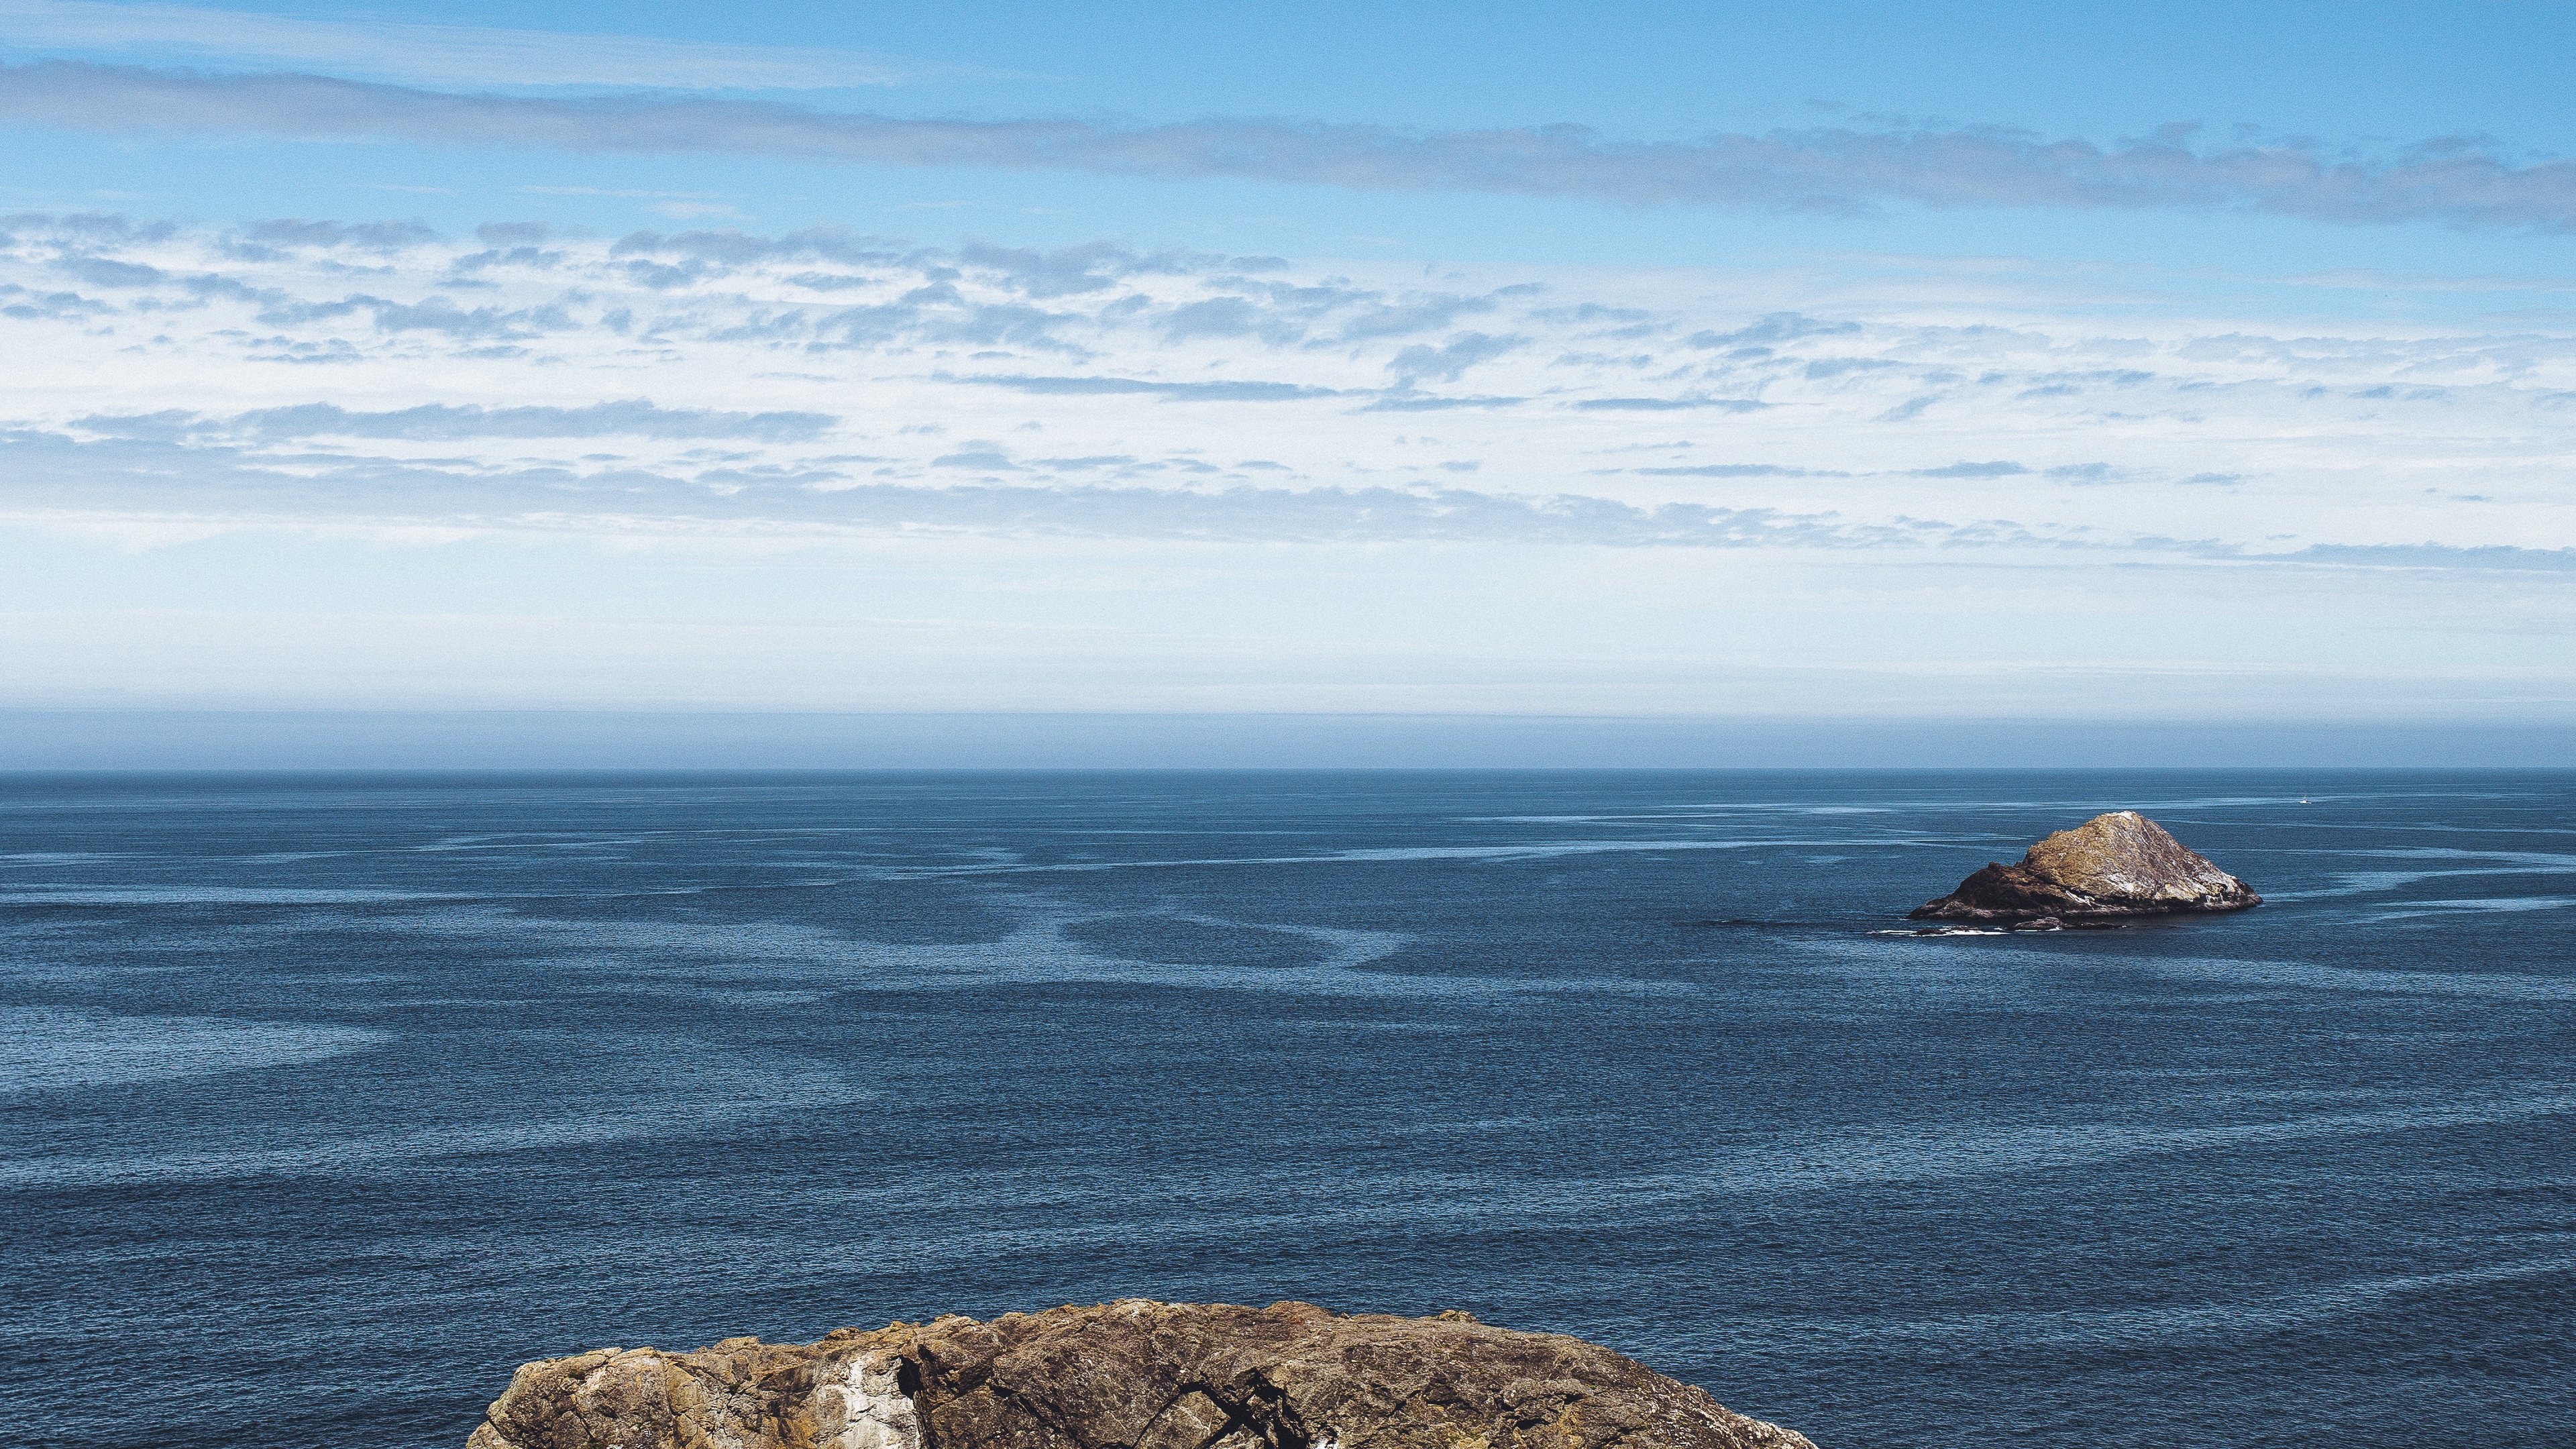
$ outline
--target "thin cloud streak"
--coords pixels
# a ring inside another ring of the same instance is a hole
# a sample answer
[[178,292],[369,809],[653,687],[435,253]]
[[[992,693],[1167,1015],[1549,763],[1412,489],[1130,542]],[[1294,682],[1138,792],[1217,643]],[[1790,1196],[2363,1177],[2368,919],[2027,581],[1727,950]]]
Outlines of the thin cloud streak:
[[[554,533],[626,538],[747,537],[814,542],[846,537],[923,536],[1318,545],[1448,543],[1703,550],[1784,549],[1942,554],[1965,563],[1996,551],[2124,556],[2129,562],[2520,574],[2576,574],[2576,548],[2416,545],[2316,545],[2286,550],[2200,539],[2099,537],[2090,530],[1990,519],[1959,523],[1915,516],[1874,524],[1833,513],[1673,502],[1644,505],[1586,494],[1514,495],[1459,488],[1362,486],[1178,488],[998,483],[841,485],[830,473],[680,476],[632,466],[589,475],[544,466],[478,474],[387,459],[296,457],[290,471],[236,450],[129,437],[94,443],[34,430],[0,430],[0,523],[19,525],[120,520],[295,531],[344,527],[473,535]],[[998,452],[974,452],[936,461],[1025,472]]]
[[641,399],[569,408],[541,406],[486,408],[480,405],[429,404],[395,411],[354,413],[334,405],[311,403],[250,411],[222,420],[179,411],[123,416],[100,415],[75,420],[85,431],[132,438],[181,440],[235,434],[266,440],[331,436],[384,440],[439,441],[518,438],[592,438],[625,436],[659,439],[733,439],[775,442],[814,440],[841,420],[830,414],[788,411],[753,413],[656,407],[648,400]]
[[371,76],[424,82],[536,86],[591,85],[769,89],[810,89],[889,85],[907,79],[899,70],[871,57],[827,50],[666,40],[646,37],[359,20],[335,21],[163,4],[102,3],[98,0],[0,0],[0,24],[12,45],[131,55],[151,47],[228,61],[320,65]]
[[[1179,489],[1061,485],[862,485],[819,489],[811,477],[738,478],[736,489],[717,494],[698,481],[633,467],[587,477],[544,467],[480,476],[377,459],[299,459],[291,472],[219,448],[184,448],[146,440],[92,443],[24,431],[0,433],[0,517],[23,522],[54,514],[76,480],[84,506],[135,511],[166,509],[240,526],[307,528],[334,522],[498,532],[694,535],[738,531],[773,536],[954,533],[984,536],[1281,543],[1484,542],[1668,548],[1915,548],[1930,545],[2056,545],[2017,525],[1910,520],[1901,525],[1862,524],[1825,514],[1679,503],[1643,506],[1587,495],[1511,496],[1461,489],[1364,487]],[[1000,455],[976,452],[952,460],[972,467],[992,464]]]
[[1346,396],[1346,390],[1256,380],[1200,383],[1169,383],[1117,377],[1082,377],[1017,375],[941,377],[937,380],[974,385],[1000,387],[1040,396],[1086,396],[1147,395],[1170,401],[1245,402],[1295,401]]
[[120,134],[225,132],[330,141],[394,140],[461,146],[546,146],[583,152],[728,154],[874,165],[1054,170],[1161,179],[1234,178],[1394,192],[1477,192],[1577,198],[1616,204],[1749,206],[1789,212],[1854,213],[1888,201],[1932,206],[2261,212],[2345,225],[2431,221],[2462,227],[2576,231],[2576,162],[2518,164],[2459,142],[2432,141],[2378,160],[2339,159],[2311,145],[2285,143],[2194,149],[2187,126],[2107,147],[1998,128],[1869,132],[1837,128],[1717,135],[1681,142],[1616,142],[1576,125],[1421,133],[1371,126],[1236,117],[1131,127],[1071,119],[909,119],[752,101],[660,96],[545,98],[463,94],[300,74],[193,74],[65,62],[0,68],[0,120]]

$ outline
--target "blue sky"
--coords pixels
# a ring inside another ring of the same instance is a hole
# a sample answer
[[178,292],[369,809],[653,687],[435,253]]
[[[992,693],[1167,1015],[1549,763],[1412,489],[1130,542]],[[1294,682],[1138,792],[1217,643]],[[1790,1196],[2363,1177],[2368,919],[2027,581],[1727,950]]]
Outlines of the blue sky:
[[[916,118],[1075,118],[1147,125],[1258,117],[1442,131],[1582,124],[1609,142],[1685,142],[1712,133],[1999,129],[2108,146],[2188,125],[2206,149],[2238,134],[2308,142],[2326,156],[2388,156],[2420,143],[2469,141],[2511,162],[2569,155],[2569,121],[2552,78],[2576,57],[2576,6],[2534,4],[2203,7],[1955,6],[1299,7],[1243,16],[1195,6],[733,7],[283,7],[258,13],[93,0],[16,0],[0,9],[12,56],[243,71],[282,69],[455,90],[589,97],[711,73],[700,93]],[[16,189],[29,203],[88,205],[102,192],[210,218],[241,219],[331,202],[469,227],[513,208],[609,229],[650,221],[657,201],[718,200],[764,225],[1009,227],[1020,241],[1163,236],[1232,248],[1294,240],[1340,248],[1381,236],[1403,252],[1470,260],[1716,262],[1808,248],[1892,245],[2240,264],[2252,257],[2549,268],[2556,250],[2509,228],[2348,233],[2200,213],[1977,206],[1931,210],[1876,197],[1878,216],[1817,220],[1686,207],[1573,206],[1449,193],[1434,197],[1008,172],[828,166],[682,155],[613,156],[365,143],[283,146],[198,131],[155,146],[57,131],[20,153]]]
[[2562,79],[2576,59],[2576,5],[1301,7],[266,7],[2,0],[0,361],[0,707],[101,708],[955,710],[2556,721],[2576,699],[2576,147]]

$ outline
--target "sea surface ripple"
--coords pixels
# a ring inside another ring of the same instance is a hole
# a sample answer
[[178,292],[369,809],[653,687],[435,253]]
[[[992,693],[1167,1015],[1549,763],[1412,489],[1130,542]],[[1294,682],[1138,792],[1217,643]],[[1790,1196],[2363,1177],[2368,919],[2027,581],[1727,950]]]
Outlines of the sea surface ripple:
[[[1832,1448],[2392,1446],[2576,1441],[2576,773],[1508,773],[0,777],[0,1337],[16,1444],[457,1447],[518,1362],[606,1344],[690,1347],[740,1332],[799,1342],[838,1326],[1139,1296],[1477,1316],[1598,1339]],[[1872,934],[1990,859],[2110,808],[2140,808],[2270,898],[2258,911],[2095,933],[1926,938]]]

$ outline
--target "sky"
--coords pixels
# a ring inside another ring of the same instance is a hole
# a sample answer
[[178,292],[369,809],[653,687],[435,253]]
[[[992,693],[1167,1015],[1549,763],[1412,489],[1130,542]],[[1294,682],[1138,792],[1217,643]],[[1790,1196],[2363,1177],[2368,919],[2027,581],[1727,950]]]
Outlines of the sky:
[[456,711],[2125,721],[2506,729],[2565,724],[2576,698],[2576,290],[2576,4],[1830,5],[269,6],[0,1],[0,710]]

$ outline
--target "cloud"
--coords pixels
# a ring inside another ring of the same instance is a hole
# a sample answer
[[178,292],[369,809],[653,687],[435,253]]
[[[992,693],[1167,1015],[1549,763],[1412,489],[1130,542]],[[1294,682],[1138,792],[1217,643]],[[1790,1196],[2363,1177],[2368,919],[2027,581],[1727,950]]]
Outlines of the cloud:
[[[192,511],[204,518],[211,504],[238,520],[401,522],[435,515],[444,526],[479,531],[668,531],[674,524],[765,531],[788,525],[851,533],[943,531],[992,535],[1319,543],[1413,541],[1552,543],[1618,547],[1805,548],[1915,547],[1948,541],[1961,530],[1935,520],[1876,526],[1812,514],[1682,503],[1643,505],[1583,495],[1518,496],[1453,488],[1330,487],[1291,489],[1244,486],[1208,491],[1137,487],[871,484],[816,491],[809,476],[721,472],[728,489],[710,493],[699,479],[632,467],[589,478],[545,468],[466,476],[432,467],[364,459],[318,470],[309,459],[292,471],[265,467],[230,452],[140,439],[85,443],[56,435],[0,432],[0,507],[56,504],[74,479],[91,505],[165,498],[171,482],[181,480]],[[998,448],[979,444],[933,459],[934,466],[990,473],[1025,469]],[[1999,536],[1991,523],[1973,531],[1984,542]]]
[[2107,463],[2093,462],[2053,466],[2043,470],[2045,476],[2058,481],[2079,484],[2097,484],[2117,481],[2118,471]]
[[164,280],[164,275],[159,269],[144,265],[124,263],[95,257],[67,258],[62,266],[65,271],[80,280],[94,286],[114,288],[149,286]]
[[2284,556],[2289,561],[2318,564],[2403,569],[2471,569],[2513,572],[2576,573],[2576,548],[2537,549],[2508,546],[2459,547],[2428,544],[2404,545],[2315,545]]
[[112,55],[175,50],[210,60],[315,64],[382,79],[496,85],[596,85],[728,89],[792,89],[885,85],[906,77],[884,61],[848,52],[467,26],[305,18],[168,4],[107,3],[103,0],[0,0],[0,26],[16,46]]
[[462,309],[447,297],[434,295],[412,302],[366,294],[353,294],[331,301],[274,301],[262,310],[259,319],[272,325],[302,325],[365,314],[380,333],[432,332],[463,340],[522,340],[555,330],[569,330],[576,324],[559,305],[516,309],[490,306]]
[[1423,395],[1399,390],[1370,403],[1359,412],[1431,412],[1461,409],[1491,410],[1517,406],[1529,399],[1512,396],[1451,396]]
[[1528,339],[1516,336],[1494,337],[1477,331],[1457,335],[1438,348],[1421,344],[1405,347],[1386,366],[1407,384],[1426,377],[1455,382],[1467,368],[1504,355],[1525,344]]
[[1943,466],[1912,470],[1912,476],[1932,478],[1990,478],[2023,475],[2032,471],[2018,462],[2004,461],[1974,462],[1963,461]]
[[1594,398],[1573,403],[1571,407],[1583,411],[1664,411],[1710,409],[1732,412],[1749,412],[1761,409],[1768,405],[1756,400],[1711,398],[1697,394],[1671,398],[1631,397]]
[[1228,295],[1190,303],[1175,309],[1165,323],[1165,334],[1176,341],[1200,337],[1239,337],[1260,335],[1277,327],[1278,319],[1248,297]]
[[1020,471],[1020,465],[1013,461],[1008,454],[990,446],[985,446],[935,457],[931,461],[932,466],[980,471]]
[[356,248],[389,252],[436,242],[439,236],[424,223],[413,221],[384,221],[353,225],[332,221],[280,219],[256,223],[245,232],[250,241],[275,246],[327,248]]
[[[1032,464],[1060,471],[1078,471],[1134,464],[1139,460],[1132,455],[1114,454],[1032,459]],[[1276,464],[1246,464],[1241,466],[1277,468],[1281,466]]]
[[1751,325],[1721,333],[1705,330],[1687,338],[1687,345],[1706,350],[1734,347],[1765,346],[1820,336],[1855,334],[1861,331],[1859,324],[1851,322],[1824,322],[1793,312],[1782,312],[1767,315]]
[[1007,279],[1014,290],[1034,298],[1050,298],[1094,293],[1112,286],[1121,275],[1139,268],[1141,259],[1111,243],[1098,242],[1050,251],[1005,248],[982,244],[969,244],[959,249],[959,259]]
[[[136,519],[135,528],[555,529],[606,534],[830,536],[854,530],[1031,530],[1146,538],[1477,538],[1632,546],[1879,548],[1957,560],[2007,547],[2301,567],[2474,569],[2503,580],[2557,576],[2524,554],[2575,544],[2558,500],[2575,429],[2576,338],[2524,324],[2269,330],[2251,319],[2139,315],[2129,277],[2003,282],[1977,272],[2008,325],[1977,325],[1954,300],[1926,309],[1919,273],[1889,282],[1690,271],[1460,266],[1430,295],[1415,264],[1238,267],[1239,259],[1089,246],[940,248],[825,229],[769,236],[719,229],[598,240],[509,221],[454,239],[405,223],[303,219],[222,231],[87,214],[0,218],[0,424],[17,438],[0,467],[12,518]],[[1640,338],[1606,354],[1581,343],[1612,312]],[[2417,553],[2300,557],[2310,547],[2414,549],[2469,550],[2447,563]],[[1479,391],[1448,393],[1440,376],[1473,369]],[[1174,327],[1218,302],[1226,327]],[[1664,513],[1712,500],[1745,514]],[[2058,394],[2048,380],[2118,379]],[[949,488],[1019,489],[939,502]],[[1464,333],[1440,316],[1491,318]]]
[[1707,465],[1638,468],[1629,471],[1643,475],[1654,476],[1711,477],[1728,478],[1792,476],[1811,476],[1811,470],[1773,465],[1722,464]]
[[515,438],[588,438],[622,436],[662,439],[737,439],[784,442],[813,440],[841,421],[831,414],[785,411],[757,413],[658,408],[648,400],[640,399],[570,408],[543,406],[488,408],[478,405],[429,404],[396,411],[351,412],[330,404],[306,404],[249,411],[219,420],[172,412],[135,416],[90,416],[75,423],[87,432],[129,437],[240,436],[270,440],[331,436],[381,440],[438,441]]
[[1912,546],[1943,539],[1949,525],[1924,522],[1895,528],[1857,525],[1822,516],[1677,504],[1646,507],[1586,496],[1518,497],[1458,489],[1325,488],[1294,490],[1241,487],[1213,492],[1143,489],[977,487],[940,490],[873,488],[833,496],[834,508],[877,526],[938,527],[1015,533],[1305,543],[1425,541],[1585,544],[1594,546],[1715,548]]
[[953,120],[832,112],[778,103],[660,94],[570,98],[464,94],[301,73],[199,74],[49,60],[0,70],[0,119],[117,134],[234,132],[311,140],[393,140],[452,146],[541,146],[612,154],[693,152],[860,164],[1050,170],[1169,179],[1225,177],[1393,192],[1479,192],[1579,198],[1616,204],[1743,206],[1802,213],[1855,213],[1889,202],[1929,206],[2257,212],[2338,224],[2439,223],[2463,227],[2576,231],[2576,162],[2518,163],[2464,144],[2434,140],[2372,159],[2343,159],[2310,142],[2288,141],[2196,147],[2188,125],[2109,145],[1990,127],[1869,131],[1835,128],[1716,134],[1685,141],[1620,141],[1576,125],[1423,132],[1376,126],[1237,117],[1131,127],[1080,119]]
[[2084,531],[2001,520],[1954,522],[1913,516],[1872,523],[1826,511],[1636,502],[1602,496],[1374,486],[1171,488],[997,482],[989,474],[1135,461],[1131,458],[1019,460],[981,442],[932,460],[933,466],[989,475],[978,483],[821,486],[829,473],[713,468],[690,476],[635,466],[587,476],[549,467],[465,474],[435,466],[368,459],[274,469],[230,450],[126,438],[92,442],[21,430],[0,432],[0,520],[39,517],[75,497],[92,509],[151,509],[165,525],[435,527],[450,533],[580,533],[658,537],[686,534],[764,537],[952,534],[997,537],[1313,544],[1436,542],[1658,549],[1774,549],[1929,552],[2005,548],[2133,556],[2187,563],[2521,575],[2576,573],[2576,548],[2432,545],[2316,545],[2283,552],[2201,540],[2087,537]]
[[1002,387],[1026,393],[1050,396],[1108,395],[1148,395],[1172,401],[1224,402],[1282,402],[1342,396],[1340,390],[1279,382],[1253,381],[1170,383],[1120,377],[1036,376],[1015,375],[944,377],[940,380],[980,386]]
[[1345,324],[1340,330],[1341,340],[1354,341],[1415,334],[1449,325],[1461,316],[1489,310],[1494,305],[1489,298],[1442,294],[1408,299],[1398,304],[1374,306]]

